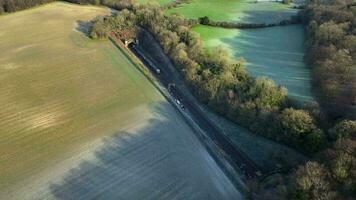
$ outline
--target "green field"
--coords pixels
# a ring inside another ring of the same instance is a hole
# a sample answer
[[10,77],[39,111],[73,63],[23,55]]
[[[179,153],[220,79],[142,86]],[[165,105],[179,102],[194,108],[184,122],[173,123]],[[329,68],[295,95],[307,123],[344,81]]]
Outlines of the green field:
[[[86,7],[79,9],[72,5],[63,4],[53,4],[30,10],[0,17],[0,79],[0,141],[0,151],[2,155],[0,162],[0,170],[1,188],[27,175],[29,168],[40,168],[51,158],[61,153],[80,140],[82,141],[100,134],[108,134],[129,116],[129,111],[138,106],[157,99],[157,94],[152,92],[152,88],[145,79],[134,71],[132,65],[107,42],[94,42],[76,30],[77,20],[89,20],[99,14],[108,14],[107,10],[102,8]],[[48,143],[49,139],[56,143]],[[40,157],[42,162],[37,162]]]
[[187,18],[196,19],[200,17],[207,16],[212,19],[218,21],[229,21],[257,23],[267,23],[278,22],[282,20],[287,19],[296,14],[296,10],[290,8],[290,6],[279,3],[269,2],[252,3],[242,0],[192,0],[192,3],[187,4],[183,4],[176,8],[171,9],[166,12],[171,13],[179,13],[187,17]]
[[163,5],[168,3],[174,0],[138,0],[138,2],[143,3],[156,2],[160,4],[161,5]]
[[247,30],[217,28],[199,25],[192,29],[200,34],[207,47],[215,47],[221,45],[229,50],[232,56],[237,58],[242,57],[247,61],[247,69],[253,76],[266,76],[270,77],[278,83],[287,87],[290,96],[300,100],[307,101],[312,100],[313,96],[311,90],[311,82],[310,71],[306,66],[303,60],[304,52],[304,30],[302,25],[294,25],[282,27],[276,27],[260,29],[245,29]]

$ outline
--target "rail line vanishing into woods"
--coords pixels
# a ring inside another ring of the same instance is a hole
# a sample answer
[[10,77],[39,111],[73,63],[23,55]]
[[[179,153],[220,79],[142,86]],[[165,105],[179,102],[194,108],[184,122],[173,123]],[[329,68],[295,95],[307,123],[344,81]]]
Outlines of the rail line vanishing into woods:
[[206,117],[204,113],[198,105],[194,102],[189,101],[179,87],[177,87],[178,83],[174,80],[173,75],[168,72],[170,70],[166,70],[161,66],[157,67],[154,61],[147,57],[136,45],[132,43],[126,47],[113,33],[110,37],[110,40],[116,44],[120,48],[124,48],[136,55],[136,56],[145,66],[145,68],[149,69],[151,73],[158,82],[167,89],[170,94],[181,109],[188,113],[194,121],[200,128],[221,151],[227,156],[227,160],[229,163],[235,170],[243,173],[247,179],[252,179],[261,177],[265,172],[261,169],[244,153],[237,148],[232,142],[211,120]]

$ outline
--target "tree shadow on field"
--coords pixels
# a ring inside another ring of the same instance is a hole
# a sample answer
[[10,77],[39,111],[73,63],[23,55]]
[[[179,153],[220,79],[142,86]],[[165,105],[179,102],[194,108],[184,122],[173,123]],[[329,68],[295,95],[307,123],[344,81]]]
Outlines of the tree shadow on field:
[[[278,84],[286,87],[289,91],[289,95],[293,98],[304,103],[314,101],[314,96],[312,92],[310,69],[304,64],[304,29],[303,25],[298,24],[296,25],[279,26],[266,28],[239,30],[239,34],[233,38],[223,38],[220,40],[234,50],[234,57],[243,57],[247,62],[247,70],[254,76],[266,76],[273,79]],[[288,20],[297,15],[299,10],[290,8],[282,9],[273,8],[273,4],[279,4],[273,2],[255,3],[255,7],[251,7],[251,10],[243,11],[244,15],[239,21],[247,23],[277,23],[283,20]],[[271,5],[271,7],[264,7],[264,5]]]
[[281,5],[281,2],[265,1],[256,2],[256,1],[248,2],[242,2],[241,5],[241,12],[243,13],[243,17],[239,20],[239,22],[248,23],[277,23],[284,20],[289,20],[292,16],[296,16],[298,14],[298,10],[293,8],[292,7],[291,5],[285,6],[287,5]]
[[243,16],[239,21],[239,22],[248,23],[264,23],[268,24],[273,23],[278,23],[284,20],[290,20],[292,17],[297,15],[297,10],[291,9],[286,9],[284,10],[249,10],[243,11]]
[[[114,135],[103,140],[103,144],[94,153],[95,159],[83,161],[75,168],[70,170],[59,182],[50,185],[50,190],[53,196],[58,199],[68,200],[85,199],[155,199],[221,199],[222,195],[213,183],[208,173],[199,163],[199,159],[202,159],[200,154],[190,148],[189,142],[186,142],[179,132],[174,130],[187,131],[186,127],[180,130],[180,126],[174,118],[161,117],[160,112],[167,113],[167,109],[173,109],[165,102],[151,107],[155,117],[148,120],[148,124],[138,130],[127,132],[119,132]],[[198,164],[194,161],[198,160]]]
[[314,97],[312,91],[310,70],[306,65],[304,61],[304,29],[302,25],[291,25],[287,26],[282,26],[258,29],[252,29],[240,30],[238,35],[232,38],[222,38],[221,41],[232,49],[234,57],[243,57],[247,62],[247,70],[254,76],[266,76],[276,81],[276,83],[287,87],[291,96],[296,99],[305,102],[313,101]]
[[93,21],[89,21],[77,20],[76,23],[76,25],[75,29],[79,32],[83,33],[85,36],[89,37],[90,31],[91,28],[93,23],[91,22]]

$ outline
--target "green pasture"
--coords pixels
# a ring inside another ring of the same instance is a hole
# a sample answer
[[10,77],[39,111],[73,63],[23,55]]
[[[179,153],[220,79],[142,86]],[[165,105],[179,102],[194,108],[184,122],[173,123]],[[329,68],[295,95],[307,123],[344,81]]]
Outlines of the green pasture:
[[236,58],[242,57],[246,60],[247,66],[247,70],[254,76],[266,76],[271,78],[281,85],[286,86],[290,96],[303,101],[309,101],[313,99],[311,88],[311,82],[310,71],[303,61],[304,51],[304,29],[302,25],[295,25],[258,29],[247,29],[243,30],[235,29],[227,29],[211,27],[199,25],[192,29],[200,34],[207,47],[212,48],[220,45],[228,49],[232,56]]
[[187,18],[196,19],[200,17],[207,16],[212,19],[218,21],[229,21],[249,23],[267,23],[278,22],[285,19],[289,19],[289,18],[297,13],[297,10],[291,9],[291,5],[285,5],[280,3],[272,2],[261,2],[257,3],[240,0],[192,0],[192,3],[187,4],[183,4],[175,8],[171,9],[166,12],[171,13],[177,13],[181,14]]
[[77,145],[98,137],[111,134],[130,121],[135,121],[136,113],[132,111],[163,99],[145,77],[138,72],[124,56],[108,41],[93,41],[85,36],[82,31],[86,28],[86,22],[98,15],[108,14],[109,10],[97,7],[75,5],[63,3],[53,3],[41,7],[11,14],[0,17],[0,137],[0,197],[2,190],[19,182],[30,176],[40,172],[48,165],[63,156]]
[[161,5],[167,4],[168,3],[174,0],[138,0],[139,3],[143,3],[156,2],[160,4]]

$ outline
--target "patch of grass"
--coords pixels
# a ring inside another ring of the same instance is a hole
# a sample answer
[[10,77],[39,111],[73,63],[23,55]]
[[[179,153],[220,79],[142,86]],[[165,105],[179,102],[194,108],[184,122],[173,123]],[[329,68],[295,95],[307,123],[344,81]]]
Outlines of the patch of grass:
[[300,25],[294,25],[282,27],[276,27],[260,29],[247,29],[243,30],[233,29],[226,29],[199,25],[192,29],[200,34],[207,47],[212,48],[221,45],[227,48],[233,57],[243,57],[247,62],[247,69],[253,76],[266,76],[271,78],[279,84],[286,86],[290,96],[303,101],[309,101],[314,99],[311,90],[311,83],[310,71],[303,61],[304,51],[304,28]]
[[127,59],[108,41],[92,41],[77,30],[79,20],[87,21],[98,15],[102,15],[110,13],[107,9],[98,7],[73,5],[64,3],[54,3],[37,8],[3,16],[0,17],[0,141],[0,191],[24,179],[41,171],[50,163],[59,158],[81,143],[103,136],[112,134],[130,121],[135,121],[138,112],[137,107],[146,107],[162,98],[145,77],[137,71]]
[[267,23],[278,22],[282,20],[287,19],[296,14],[296,10],[290,8],[290,6],[279,3],[271,2],[266,2],[254,3],[245,1],[237,0],[193,0],[192,3],[187,4],[183,4],[176,8],[171,9],[166,12],[171,13],[179,13],[183,15],[188,18],[195,19],[200,17],[207,16],[212,19],[216,21],[232,21],[248,23]]
[[161,5],[163,5],[168,3],[174,0],[138,0],[138,2],[143,3],[156,2],[160,4]]

